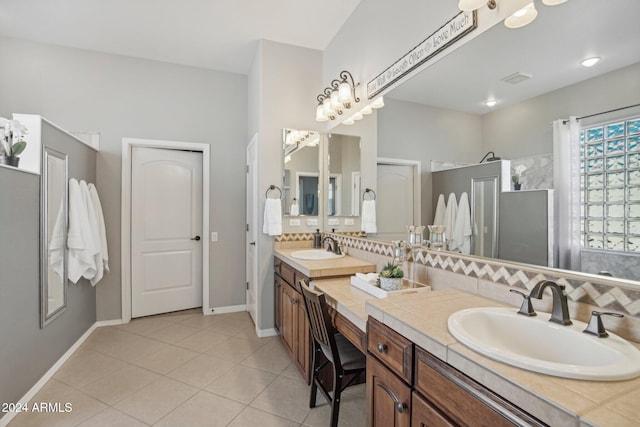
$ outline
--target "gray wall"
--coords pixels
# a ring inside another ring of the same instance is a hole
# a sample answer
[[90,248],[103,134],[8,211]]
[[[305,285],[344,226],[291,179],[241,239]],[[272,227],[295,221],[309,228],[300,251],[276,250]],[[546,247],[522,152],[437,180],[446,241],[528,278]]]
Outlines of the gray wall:
[[[39,238],[40,216],[40,176],[0,167],[0,273],[0,382],[0,402],[17,402],[51,367],[96,320],[96,291],[85,279],[67,286],[67,309],[43,329],[40,329],[40,259]],[[95,183],[96,152],[49,125],[43,122],[42,139],[43,144],[69,155],[69,176]]]
[[11,58],[11,66],[0,67],[1,117],[16,112],[40,114],[68,130],[101,132],[101,148],[97,160],[97,187],[102,199],[109,245],[111,271],[97,287],[97,320],[120,319],[121,315],[120,215],[121,207],[121,164],[122,138],[127,137],[207,143],[211,145],[211,183],[210,230],[219,232],[219,242],[210,244],[210,304],[215,307],[245,304],[245,260],[244,238],[245,210],[245,157],[247,138],[247,80],[244,76],[127,57],[33,43],[0,37],[0,58]]

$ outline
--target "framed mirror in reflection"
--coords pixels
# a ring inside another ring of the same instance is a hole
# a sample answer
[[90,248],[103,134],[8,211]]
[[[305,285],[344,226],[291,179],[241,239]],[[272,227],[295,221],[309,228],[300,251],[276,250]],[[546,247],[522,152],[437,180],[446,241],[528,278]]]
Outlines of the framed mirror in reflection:
[[41,228],[40,232],[41,240],[41,281],[40,285],[41,305],[41,327],[45,326],[52,321],[66,309],[67,299],[66,293],[67,261],[66,239],[67,233],[68,203],[68,174],[67,155],[45,146],[43,152],[41,175]]
[[[499,23],[384,95],[386,107],[378,112],[378,156],[413,158],[421,162],[424,188],[421,221],[424,225],[432,224],[434,209],[431,191],[431,172],[440,169],[442,163],[457,165],[477,164],[486,152],[490,152],[511,162],[511,174],[520,166],[522,173],[518,180],[524,190],[550,190],[554,188],[554,138],[551,123],[559,119],[597,115],[579,122],[583,129],[611,122],[626,123],[640,113],[640,109],[621,111],[604,115],[598,114],[639,103],[636,88],[640,71],[640,52],[635,45],[640,37],[640,28],[634,23],[640,12],[640,2],[633,0],[616,0],[607,4],[570,1],[554,7],[541,8],[534,24],[514,31]],[[639,265],[640,252],[616,253],[602,249],[583,248],[581,272],[596,274],[605,269],[615,277],[627,279],[626,284],[640,285],[640,274],[626,267]],[[602,60],[595,67],[585,68],[579,64],[586,54],[601,56]],[[598,206],[609,207],[613,215],[623,216],[623,211],[603,202]],[[604,214],[597,214],[595,226],[608,225]],[[500,243],[510,238],[498,229]],[[532,228],[531,223],[519,222],[518,228]],[[512,84],[507,77],[518,77],[522,83]],[[484,103],[490,98],[497,101],[493,108]],[[602,156],[604,166],[608,160],[606,149]],[[499,247],[492,251],[497,258],[501,252]],[[387,206],[380,197],[379,210]],[[609,194],[606,187],[600,194]],[[603,240],[603,247],[612,242]],[[625,216],[633,211],[628,207]],[[609,263],[607,258],[618,259]]]
[[328,134],[328,166],[327,201],[327,216],[359,216],[360,212],[361,175],[360,137],[340,134]]
[[318,132],[304,130],[284,129],[283,134],[283,209],[284,215],[295,216],[317,216],[320,211],[320,196],[321,192],[319,166],[320,136]]

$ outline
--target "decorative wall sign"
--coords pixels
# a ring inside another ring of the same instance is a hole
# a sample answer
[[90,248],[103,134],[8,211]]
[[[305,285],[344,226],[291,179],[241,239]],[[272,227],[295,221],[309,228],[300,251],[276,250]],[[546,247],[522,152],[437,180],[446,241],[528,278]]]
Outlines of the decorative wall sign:
[[477,14],[475,10],[471,12],[461,12],[429,36],[422,42],[372,80],[367,85],[367,96],[370,99],[417,67],[445,49],[465,35],[477,28]]

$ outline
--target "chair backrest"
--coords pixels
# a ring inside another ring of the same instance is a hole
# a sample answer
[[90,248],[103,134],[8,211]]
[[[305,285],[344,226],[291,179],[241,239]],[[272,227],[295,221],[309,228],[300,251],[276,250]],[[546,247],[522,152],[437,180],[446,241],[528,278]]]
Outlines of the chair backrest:
[[340,361],[335,339],[337,331],[333,325],[329,314],[325,296],[324,294],[311,289],[307,284],[305,280],[301,280],[299,283],[302,293],[313,338],[315,342],[319,345],[325,356],[334,364],[340,364]]

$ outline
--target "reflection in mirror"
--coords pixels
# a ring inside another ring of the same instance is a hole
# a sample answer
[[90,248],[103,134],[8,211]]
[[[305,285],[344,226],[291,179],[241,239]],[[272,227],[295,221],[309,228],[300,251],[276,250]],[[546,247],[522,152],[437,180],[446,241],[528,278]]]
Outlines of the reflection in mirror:
[[319,146],[320,136],[318,132],[283,129],[283,157],[284,161],[283,176],[283,209],[284,215],[296,216],[300,215],[317,216],[319,211]]
[[329,134],[329,157],[328,164],[329,166],[327,199],[328,216],[359,216],[360,206],[361,167],[360,162],[360,137],[354,136],[335,134]]
[[66,309],[66,265],[67,255],[66,248],[68,195],[67,190],[67,156],[48,147],[43,147],[43,154],[41,185],[41,289],[41,327],[45,326]]
[[497,253],[497,201],[498,177],[487,177],[485,178],[472,178],[472,185],[471,203],[472,221],[472,254],[480,256],[491,257],[495,257]]

